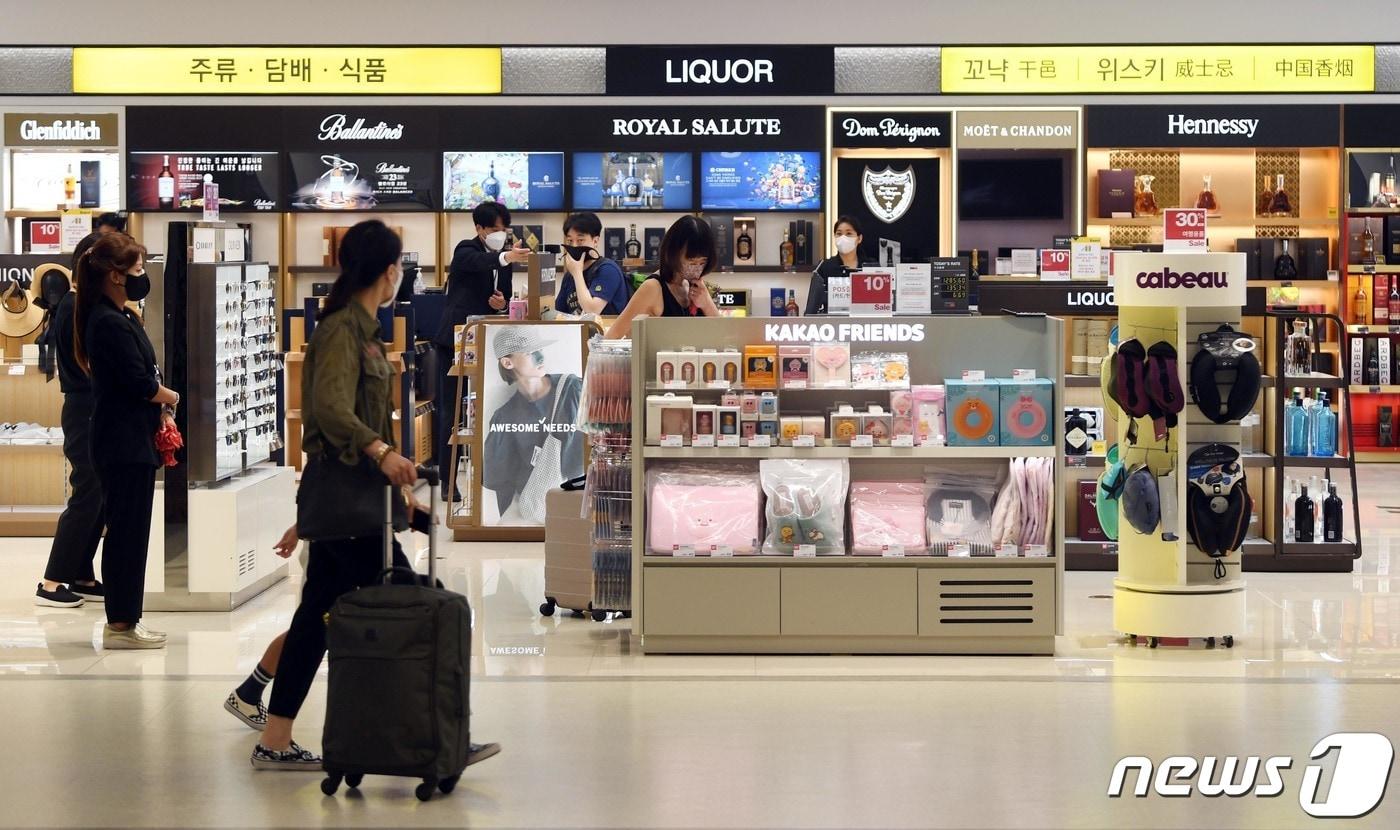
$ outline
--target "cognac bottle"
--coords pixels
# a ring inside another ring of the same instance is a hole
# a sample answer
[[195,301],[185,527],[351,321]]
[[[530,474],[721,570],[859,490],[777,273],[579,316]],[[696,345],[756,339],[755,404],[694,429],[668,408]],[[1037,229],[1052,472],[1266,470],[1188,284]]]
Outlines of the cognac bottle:
[[1284,187],[1285,175],[1281,173],[1276,175],[1276,186],[1270,202],[1270,213],[1277,216],[1286,216],[1292,213],[1291,201]]
[[165,155],[163,159],[163,167],[159,174],[157,182],[158,192],[158,206],[162,209],[170,209],[174,207],[175,187],[175,180],[169,165],[169,156]]
[[1217,201],[1212,188],[1212,176],[1206,173],[1203,177],[1203,188],[1198,196],[1195,207],[1199,209],[1204,209],[1208,211],[1216,211],[1218,207]]
[[1134,210],[1136,216],[1155,216],[1160,212],[1152,189],[1152,183],[1155,179],[1154,175],[1147,174],[1136,177],[1136,182]]
[[1289,245],[1289,240],[1285,239],[1283,243],[1283,253],[1275,260],[1274,279],[1279,280],[1295,280],[1298,276],[1298,271],[1295,260],[1291,255]]
[[1375,248],[1375,238],[1370,226],[1370,218],[1366,217],[1364,227],[1361,237],[1361,264],[1374,264],[1376,261]]
[[1274,194],[1274,189],[1272,186],[1268,175],[1263,175],[1261,188],[1256,201],[1256,214],[1260,216],[1269,216]]

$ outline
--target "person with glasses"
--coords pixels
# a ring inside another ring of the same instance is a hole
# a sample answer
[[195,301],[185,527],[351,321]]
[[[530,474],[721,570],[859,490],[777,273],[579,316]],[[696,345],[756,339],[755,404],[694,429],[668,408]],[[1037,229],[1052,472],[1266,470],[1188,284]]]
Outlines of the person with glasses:
[[102,638],[104,649],[152,649],[166,646],[166,634],[147,629],[141,623],[146,567],[156,474],[162,463],[154,439],[164,420],[173,423],[180,395],[162,384],[156,354],[139,317],[126,306],[148,296],[152,283],[144,270],[145,248],[124,233],[102,235],[78,260],[74,352],[77,363],[91,378],[94,400],[89,447],[104,498],[105,540],[102,559],[107,621]]
[[683,317],[688,316],[720,316],[704,278],[713,271],[716,259],[716,246],[713,231],[707,221],[688,214],[679,219],[668,228],[660,246],[658,271],[644,281],[605,335],[609,339],[629,338],[632,320],[639,316]]

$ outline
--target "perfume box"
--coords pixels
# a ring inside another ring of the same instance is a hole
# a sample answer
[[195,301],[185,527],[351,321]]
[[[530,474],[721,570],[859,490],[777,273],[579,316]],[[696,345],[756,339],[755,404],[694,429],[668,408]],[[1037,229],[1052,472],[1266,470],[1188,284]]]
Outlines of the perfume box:
[[755,216],[733,216],[733,265],[738,266],[757,266],[758,234]]
[[1002,446],[1047,446],[1052,444],[1055,428],[1053,417],[1053,382],[1045,377],[1027,380],[999,379],[999,441]]
[[606,257],[620,263],[625,259],[626,230],[622,228],[605,228],[604,235],[604,253]]
[[1392,215],[1385,218],[1384,226],[1385,230],[1384,237],[1384,256],[1386,264],[1395,265],[1400,265],[1400,216]]
[[1100,169],[1098,173],[1098,218],[1111,218],[1116,214],[1132,216],[1134,208],[1134,189],[1135,171],[1130,169]]
[[782,288],[770,288],[770,316],[777,317],[782,317],[786,316],[786,291]]
[[945,382],[946,394],[946,419],[948,431],[948,446],[996,446],[1000,438],[999,430],[1000,384],[994,379],[975,381],[948,378]]
[[716,243],[716,269],[734,266],[732,224],[728,217],[718,216],[710,220]]
[[100,160],[80,161],[80,208],[98,208],[101,203],[101,192]]
[[1077,481],[1077,512],[1079,539],[1086,541],[1109,541],[1103,529],[1099,520],[1095,501],[1098,482],[1092,479]]
[[647,263],[654,263],[659,261],[659,252],[665,229],[648,227],[644,229],[643,246],[643,256]]

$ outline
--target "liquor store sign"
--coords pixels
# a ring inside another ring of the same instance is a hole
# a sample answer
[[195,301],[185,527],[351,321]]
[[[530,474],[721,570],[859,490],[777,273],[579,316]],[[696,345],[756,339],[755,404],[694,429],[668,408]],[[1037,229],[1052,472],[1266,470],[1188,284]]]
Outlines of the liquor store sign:
[[833,46],[618,46],[606,48],[606,88],[609,95],[828,95],[834,92],[835,54]]
[[119,143],[118,116],[114,113],[82,113],[62,112],[12,113],[4,114],[4,144],[13,147],[116,147]]

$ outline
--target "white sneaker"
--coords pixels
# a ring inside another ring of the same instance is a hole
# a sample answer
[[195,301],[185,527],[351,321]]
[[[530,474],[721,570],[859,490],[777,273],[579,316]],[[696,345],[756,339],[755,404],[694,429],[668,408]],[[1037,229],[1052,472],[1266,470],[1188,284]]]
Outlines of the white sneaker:
[[139,622],[129,629],[123,630],[114,629],[110,624],[104,626],[103,635],[103,648],[112,650],[121,649],[157,649],[165,647],[167,638],[166,633],[149,630]]

